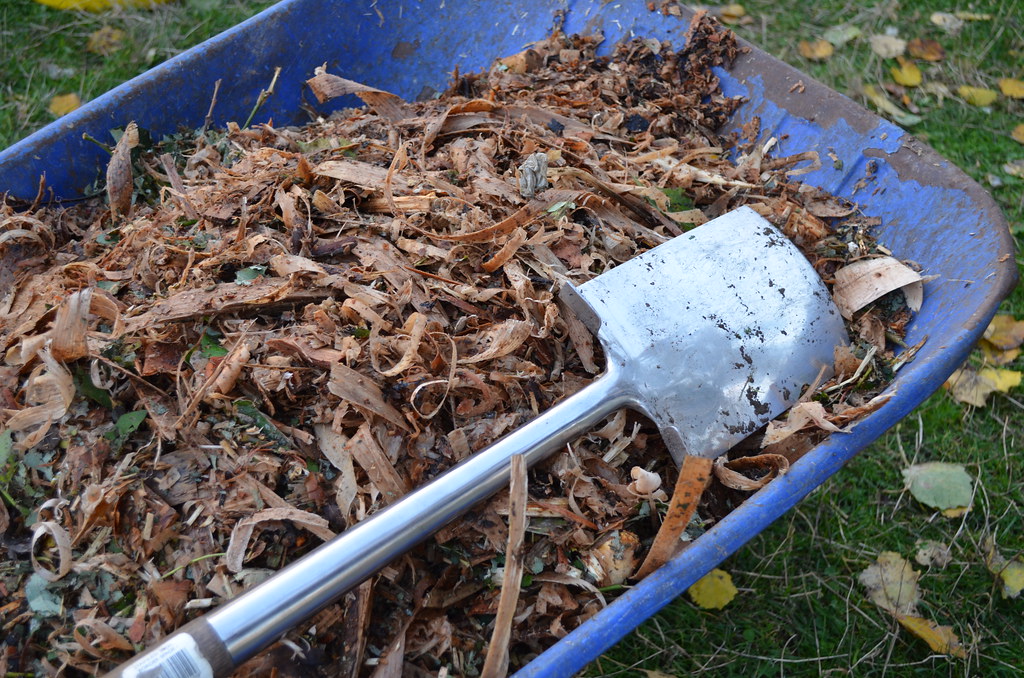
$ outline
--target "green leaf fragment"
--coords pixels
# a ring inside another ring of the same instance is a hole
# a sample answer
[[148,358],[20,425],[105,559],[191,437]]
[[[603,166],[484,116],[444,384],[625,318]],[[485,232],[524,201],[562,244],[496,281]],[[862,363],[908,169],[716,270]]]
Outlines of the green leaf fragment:
[[242,269],[236,273],[235,283],[241,285],[250,285],[258,278],[264,275],[268,267],[264,265],[253,265]]
[[241,399],[234,402],[235,409],[239,419],[244,423],[256,426],[266,437],[282,447],[294,447],[293,442],[278,429],[255,405],[251,400]]
[[915,465],[902,471],[907,489],[922,504],[945,512],[960,509],[955,516],[970,507],[973,497],[973,482],[963,466],[942,462],[929,462]]
[[48,582],[37,574],[33,573],[26,584],[24,593],[31,611],[44,616],[58,616],[63,613],[63,606],[61,597],[48,588]]

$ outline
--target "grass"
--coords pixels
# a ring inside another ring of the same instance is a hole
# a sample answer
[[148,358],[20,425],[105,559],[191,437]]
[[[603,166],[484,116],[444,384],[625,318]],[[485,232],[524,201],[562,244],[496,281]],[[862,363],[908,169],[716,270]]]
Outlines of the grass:
[[[654,670],[670,675],[763,676],[855,675],[860,676],[1016,676],[1024,672],[1024,600],[1004,600],[984,565],[980,544],[985,534],[995,534],[1002,553],[1008,557],[1024,552],[1024,407],[1019,393],[994,397],[987,408],[971,409],[937,393],[914,413],[721,567],[730,571],[741,594],[723,611],[701,611],[685,597],[677,600],[587,669],[588,675],[643,676]],[[939,0],[875,3],[747,0],[744,4],[754,23],[736,28],[740,34],[830,86],[862,102],[861,85],[890,82],[889,63],[871,53],[865,37],[895,26],[901,36],[935,38],[946,48],[945,61],[922,65],[926,81],[945,83],[953,92],[960,84],[993,87],[1000,77],[1024,78],[1024,10],[1018,0],[979,0],[959,5]],[[148,67],[260,10],[270,2],[189,0],[153,11],[94,16],[53,12],[28,0],[4,0],[0,7],[0,148],[53,119],[45,108],[53,95],[74,90],[86,101]],[[1024,121],[1024,102],[1002,98],[988,110],[914,91],[908,94],[924,120],[910,130],[987,187],[1006,214],[1018,239],[1024,235],[1024,180],[1002,170],[1005,162],[1024,157],[1024,147],[1010,139],[1010,129]],[[856,578],[885,549],[913,558],[918,540],[934,540],[951,546],[953,561],[944,568],[921,566],[922,612],[940,624],[951,626],[968,648],[966,660],[936,654],[869,602]],[[977,482],[975,508],[961,519],[946,519],[921,506],[902,490],[901,470],[913,462],[948,461],[965,465]],[[845,22],[858,26],[865,36],[843,47],[827,62],[811,62],[798,55],[797,39],[817,39],[826,28]],[[82,51],[89,34],[105,23],[126,31],[125,47],[107,59]],[[956,37],[945,33],[928,20],[932,12],[965,9],[994,15],[992,20],[968,22]],[[1017,289],[1002,310],[1024,318],[1024,294]],[[1009,367],[1024,371],[1024,359]]]

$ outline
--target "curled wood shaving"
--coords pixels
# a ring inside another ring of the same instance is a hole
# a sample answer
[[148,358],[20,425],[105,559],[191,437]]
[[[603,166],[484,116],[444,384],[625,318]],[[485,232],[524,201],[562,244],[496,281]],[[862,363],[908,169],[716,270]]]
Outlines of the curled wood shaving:
[[516,319],[510,319],[497,324],[477,334],[466,342],[467,348],[459,353],[469,353],[458,359],[458,364],[475,364],[508,355],[518,349],[530,336],[534,326],[530,322]]
[[808,401],[799,403],[790,409],[786,416],[785,422],[773,421],[769,423],[762,443],[762,447],[779,442],[805,428],[812,425],[829,432],[849,432],[849,430],[841,428],[828,420],[826,411],[821,403],[816,401]]
[[919,310],[923,294],[923,284],[921,275],[901,262],[891,257],[880,257],[856,261],[836,271],[835,276],[834,301],[845,318],[851,319],[855,312],[888,293],[898,289],[904,290],[910,310]]
[[224,558],[225,565],[231,572],[240,572],[243,567],[243,562],[250,538],[256,526],[264,522],[289,521],[308,530],[325,541],[331,539],[337,535],[328,528],[328,522],[321,516],[287,506],[281,507],[267,508],[239,521],[233,529]]
[[715,459],[714,470],[715,476],[722,484],[731,489],[746,491],[754,491],[763,487],[777,477],[786,473],[790,466],[789,461],[785,456],[774,454],[762,454],[753,456],[741,457],[726,462],[725,456]]
[[137,125],[133,121],[127,125],[120,138],[116,144],[106,171],[106,190],[111,211],[114,217],[127,217],[130,213],[132,197],[134,187],[131,157],[131,150],[139,144],[139,134]]
[[51,353],[55,359],[66,362],[87,356],[89,351],[86,339],[86,333],[88,329],[88,317],[92,303],[92,288],[86,288],[70,294],[61,304],[57,311],[52,332]]
[[[33,569],[37,575],[48,582],[55,582],[61,579],[71,571],[73,560],[70,537],[66,530],[56,522],[50,521],[43,521],[35,524],[32,529],[31,550],[31,562]],[[37,558],[36,551],[37,542],[45,536],[53,540],[53,545],[57,552],[57,564],[55,570],[48,569],[41,564]]]
[[63,365],[53,358],[48,348],[42,347],[35,353],[42,364],[37,366],[26,380],[25,399],[29,406],[19,411],[4,411],[11,415],[6,424],[6,428],[12,431],[20,432],[35,428],[27,437],[18,443],[19,449],[27,449],[38,443],[50,428],[52,424],[66,414],[74,398],[75,390],[71,374]]

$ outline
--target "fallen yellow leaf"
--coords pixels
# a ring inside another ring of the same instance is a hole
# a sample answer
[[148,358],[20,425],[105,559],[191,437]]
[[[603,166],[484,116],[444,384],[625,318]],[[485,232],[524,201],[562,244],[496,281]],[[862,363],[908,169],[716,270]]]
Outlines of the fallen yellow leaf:
[[829,42],[823,39],[819,39],[812,42],[804,40],[800,40],[798,44],[798,51],[802,57],[812,60],[826,60],[832,56],[834,52],[834,46]]
[[998,366],[1005,366],[1015,361],[1021,352],[1021,348],[1001,349],[995,346],[987,340],[982,339],[979,344],[986,363],[992,364]]
[[1010,389],[1020,385],[1022,380],[1022,374],[1017,371],[999,368],[986,367],[979,370],[979,375],[993,384],[995,390],[1002,392],[1006,392]]
[[1024,81],[1010,78],[1003,78],[998,81],[1000,89],[1004,96],[1019,99],[1024,98]]
[[1024,344],[1024,320],[1017,320],[1014,316],[1007,314],[996,314],[983,334],[984,339],[995,347],[1004,350],[1017,348]]
[[940,61],[945,57],[945,51],[941,44],[934,40],[918,38],[914,38],[908,42],[907,47],[909,54],[913,57],[933,62]]
[[956,34],[961,30],[964,24],[964,20],[952,14],[944,12],[933,12],[930,17],[931,22],[947,32],[951,34]]
[[720,12],[720,17],[723,23],[730,24],[749,23],[749,19],[747,16],[747,12],[744,6],[737,3],[733,3],[723,7]]
[[991,573],[1002,582],[1002,598],[1017,598],[1024,589],[1024,560],[1018,555],[1008,560],[998,552],[993,536],[989,535],[983,541],[982,546],[985,552],[986,565]]
[[987,396],[993,392],[998,391],[1004,392],[1013,387],[1020,384],[1021,374],[1015,371],[996,368],[985,368],[977,371],[967,365],[957,370],[947,379],[944,386],[957,401],[972,405],[976,407],[983,407],[986,403]]
[[114,28],[108,25],[104,25],[90,35],[86,45],[86,51],[103,56],[108,56],[121,48],[125,37],[125,32],[120,29]]
[[998,97],[998,93],[991,89],[962,85],[957,90],[958,95],[968,103],[975,106],[988,106],[995,102]]
[[738,591],[732,582],[730,574],[717,568],[712,570],[706,575],[692,585],[688,590],[689,595],[697,605],[703,609],[722,609],[735,597]]
[[881,111],[891,117],[893,121],[902,126],[911,126],[921,122],[922,118],[906,111],[901,108],[888,99],[884,92],[872,85],[864,85],[862,90],[866,98],[870,101]]
[[922,81],[922,75],[920,70],[914,62],[901,56],[896,57],[900,66],[890,68],[893,79],[899,84],[906,87],[916,87],[920,85]]
[[1011,137],[1016,141],[1024,145],[1024,123],[1023,123],[1016,126],[1011,133]]
[[78,94],[74,93],[54,96],[51,100],[48,108],[50,112],[56,116],[63,116],[73,111],[81,106],[81,100]]
[[932,650],[936,652],[960,658],[966,658],[966,653],[957,636],[950,626],[940,626],[935,622],[918,616],[902,615],[898,614],[896,617],[900,624],[916,636],[928,643]]
[[170,1],[168,0],[35,0],[41,4],[64,10],[81,10],[95,12],[118,8],[150,8]]
[[870,566],[860,573],[858,579],[867,590],[868,596],[878,607],[897,615],[917,615],[916,604],[920,599],[917,581],[921,575],[898,553],[887,551],[879,554],[876,563]]
[[965,11],[958,11],[953,14],[958,18],[965,21],[985,21],[993,19],[993,15],[988,13],[980,13]]

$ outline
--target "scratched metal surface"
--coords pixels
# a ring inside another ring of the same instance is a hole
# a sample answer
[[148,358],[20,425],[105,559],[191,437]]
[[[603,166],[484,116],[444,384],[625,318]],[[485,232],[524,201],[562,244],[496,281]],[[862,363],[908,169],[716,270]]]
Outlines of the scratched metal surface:
[[[910,326],[910,343],[929,337],[918,357],[901,371],[890,402],[846,434],[833,436],[795,464],[790,473],[771,483],[677,557],[524,668],[520,676],[570,676],[666,604],[782,514],[936,390],[969,351],[1018,277],[1005,220],[989,196],[963,173],[896,126],[755,48],[722,80],[725,92],[748,98],[733,120],[735,126],[760,115],[764,131],[780,137],[782,153],[816,150],[842,159],[842,169],[828,161],[802,179],[860,203],[865,214],[882,218],[881,240],[902,258],[913,259],[938,278],[926,285],[925,305]],[[602,29],[610,43],[631,35],[654,36],[680,44],[688,19],[647,12],[643,0],[599,1],[520,0],[482,3],[472,0],[377,3],[378,14],[369,1],[286,0],[243,24],[108,93],[0,154],[0,189],[25,200],[35,196],[39,175],[45,171],[48,184],[60,198],[76,198],[99,176],[105,161],[100,150],[80,139],[83,131],[99,138],[133,120],[159,134],[202,123],[216,79],[223,79],[214,120],[244,120],[277,65],[283,68],[277,89],[256,119],[280,125],[308,121],[304,107],[313,103],[300,84],[324,61],[332,72],[413,98],[445,87],[454,64],[464,72],[486,67],[492,58],[518,51],[526,41],[543,37],[553,25],[552,12],[567,10],[565,27],[570,33]],[[877,169],[874,179],[856,193],[855,186],[872,161]],[[789,92],[799,80],[807,87],[803,93]]]

